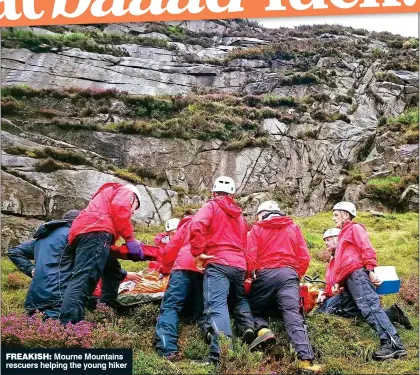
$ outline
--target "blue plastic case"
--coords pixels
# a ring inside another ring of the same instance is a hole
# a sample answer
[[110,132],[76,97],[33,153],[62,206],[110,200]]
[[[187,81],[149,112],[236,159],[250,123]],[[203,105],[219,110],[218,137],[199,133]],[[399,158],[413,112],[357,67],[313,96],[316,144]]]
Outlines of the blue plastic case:
[[376,292],[380,295],[383,295],[399,293],[401,282],[397,275],[395,267],[391,266],[380,266],[375,268],[375,275],[383,282],[380,286],[376,288]]

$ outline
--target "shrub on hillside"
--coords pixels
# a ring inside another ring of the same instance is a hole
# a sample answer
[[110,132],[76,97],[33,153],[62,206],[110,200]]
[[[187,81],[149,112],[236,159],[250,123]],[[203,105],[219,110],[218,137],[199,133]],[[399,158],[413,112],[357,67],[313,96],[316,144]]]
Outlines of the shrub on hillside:
[[399,190],[400,192],[399,185],[401,177],[391,176],[384,178],[377,178],[369,180],[366,185],[367,189],[367,193],[371,194],[378,198],[387,199],[393,199],[398,198]]
[[136,374],[159,375],[163,374],[174,375],[181,374],[181,371],[177,369],[176,365],[167,360],[160,357],[156,354],[150,354],[143,352],[139,352],[134,359],[133,364],[133,373]]
[[417,60],[413,60],[407,59],[405,55],[403,60],[402,61],[396,60],[388,60],[386,64],[383,68],[385,70],[406,70],[410,71],[415,72],[419,70],[419,66]]
[[87,348],[92,347],[93,343],[92,336],[93,324],[85,321],[75,324],[61,325],[58,320],[48,319],[43,322],[43,314],[38,313],[30,317],[24,314],[13,314],[2,317],[1,326],[1,342],[4,348],[16,347],[33,348],[69,348],[80,347]]
[[237,374],[254,374],[260,373],[260,369],[262,362],[263,352],[251,352],[246,344],[242,343],[239,339],[234,339],[233,342],[225,336],[221,335],[219,339],[220,341],[220,361],[216,371],[218,375]]
[[7,153],[11,155],[25,155],[25,154],[28,149],[28,148],[21,146],[9,146],[11,147],[7,147],[3,150]]
[[416,309],[418,309],[419,303],[419,292],[418,277],[417,277],[413,275],[406,279],[403,279],[399,295],[407,304],[415,306]]
[[143,180],[137,174],[132,172],[128,169],[124,168],[114,168],[113,170],[115,175],[120,178],[124,180],[128,181],[134,184],[143,184]]
[[238,140],[230,142],[226,145],[226,150],[233,151],[237,150],[241,150],[247,147],[260,147],[264,148],[268,146],[270,143],[270,139],[267,137],[261,137],[255,138],[245,137],[245,138]]
[[156,180],[156,182],[160,184],[164,183],[167,179],[165,174],[163,171],[157,172],[149,168],[137,166],[128,166],[128,172],[133,173],[141,178],[149,179],[150,180]]
[[1,107],[2,115],[16,115],[23,108],[23,104],[11,96],[1,97]]
[[130,318],[134,325],[135,324],[137,328],[141,328],[154,327],[156,324],[160,308],[158,304],[145,304],[138,307],[131,313]]
[[350,96],[344,95],[337,95],[337,97],[335,99],[336,103],[340,103],[344,102],[345,103],[352,104],[352,98]]
[[173,215],[174,217],[181,218],[185,215],[190,215],[195,211],[201,208],[203,206],[199,204],[190,204],[188,205],[179,205],[175,207],[174,206]]
[[[68,324],[64,326],[57,319],[45,319],[44,315],[39,312],[29,317],[25,314],[13,314],[2,317],[1,328],[1,342],[4,347],[8,348],[12,347],[31,348],[98,348],[127,348],[132,346],[131,338],[129,334],[120,330],[117,322],[110,323],[105,318],[105,323],[97,324],[86,321],[82,321],[76,324]],[[100,306],[100,311],[97,316],[104,316],[104,309]],[[109,318],[109,311],[106,312]]]
[[419,112],[417,102],[415,107],[409,107],[401,114],[397,116],[386,119],[384,117],[380,123],[381,127],[379,130],[379,134],[383,134],[388,131],[399,133],[401,133],[396,135],[399,137],[398,142],[400,144],[418,144],[419,124]]
[[94,311],[88,311],[86,315],[86,320],[91,322],[94,323],[112,323],[116,321],[117,320],[117,316],[114,310],[110,307],[103,303],[98,302]]
[[35,171],[45,173],[50,173],[63,169],[69,169],[71,165],[64,165],[66,164],[56,162],[55,160],[50,157],[48,159],[42,160],[35,164]]
[[402,177],[394,176],[390,176],[385,178],[381,178],[373,179],[369,180],[366,185],[366,191],[367,195],[377,199],[385,204],[390,207],[395,208],[401,208],[400,196],[409,185],[418,183],[418,173],[413,173]]
[[208,354],[209,350],[209,346],[204,340],[201,333],[200,329],[196,326],[189,325],[184,327],[186,329],[181,329],[180,339],[178,343],[182,351],[184,357],[191,360],[199,360],[205,358]]
[[398,84],[403,84],[404,82],[397,76],[394,73],[390,72],[379,72],[377,73],[376,74],[376,80],[379,82],[384,82],[382,81],[390,82]]
[[108,54],[116,56],[128,56],[127,52],[117,48],[110,47],[109,44],[99,43],[93,38],[90,35],[82,33],[71,33],[52,35],[45,34],[39,35],[32,32],[16,28],[10,28],[2,32],[2,45],[7,48],[25,48],[35,52],[40,52],[61,51],[64,47],[79,48],[88,52],[103,54]]
[[395,117],[389,118],[387,122],[390,124],[398,124],[398,123],[407,125],[416,124],[418,128],[419,116],[419,108],[417,107],[411,107],[406,110],[401,114]]
[[9,289],[18,289],[23,288],[28,286],[30,282],[30,279],[26,276],[19,272],[14,272],[10,274],[9,274],[7,278],[7,284],[6,284]]
[[280,81],[280,84],[284,86],[298,85],[302,85],[315,84],[320,82],[320,80],[318,76],[312,73],[307,72],[305,73],[296,73],[292,75],[283,77]]
[[92,164],[88,159],[83,156],[67,150],[61,150],[47,147],[42,150],[35,150],[35,155],[38,155],[38,157],[49,157],[55,160],[70,164],[81,165],[90,165]]

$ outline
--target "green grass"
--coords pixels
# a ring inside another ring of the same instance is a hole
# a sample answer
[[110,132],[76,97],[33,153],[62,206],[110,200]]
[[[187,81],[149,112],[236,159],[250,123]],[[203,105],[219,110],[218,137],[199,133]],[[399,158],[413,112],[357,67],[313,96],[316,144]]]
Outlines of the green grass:
[[[19,113],[13,110],[8,112],[9,116],[26,116],[35,120],[28,125],[32,131],[43,131],[48,125],[67,131],[90,130],[128,134],[136,134],[160,138],[172,138],[208,140],[219,139],[224,142],[224,146],[231,150],[240,150],[247,147],[267,147],[269,138],[262,125],[263,119],[274,118],[286,123],[299,122],[299,114],[307,105],[296,98],[271,95],[253,95],[239,96],[224,94],[192,95],[186,96],[161,96],[131,95],[113,90],[83,90],[75,88],[61,91],[41,90],[18,86],[2,87],[2,95],[8,98],[11,108],[18,106],[23,109]],[[111,114],[131,119],[123,122],[93,123],[88,117],[110,111],[112,99],[118,99],[124,103],[124,108],[116,110]],[[140,171],[128,171],[146,179],[149,171]],[[297,113],[290,116],[287,112],[286,107],[294,107]],[[59,102],[66,102],[65,106],[57,106],[56,99],[68,99]],[[156,181],[164,177],[156,174]],[[78,116],[79,120],[70,120]],[[43,98],[41,108],[39,101]]]
[[124,168],[114,168],[114,174],[118,177],[125,180],[135,184],[143,184],[143,181],[140,176],[132,172],[128,169]]
[[398,183],[401,181],[401,177],[395,177],[389,176],[391,177],[382,178],[378,178],[372,179],[368,181],[368,184],[372,185],[381,186],[387,186],[391,184]]
[[399,123],[401,124],[410,125],[415,124],[418,128],[419,118],[419,108],[417,107],[411,107],[404,111],[401,115],[394,117],[390,118],[387,122],[390,124],[395,124]]
[[[379,265],[395,265],[404,286],[411,277],[412,289],[417,289],[417,300],[415,305],[407,303],[403,291],[398,295],[386,296],[383,301],[386,308],[396,301],[404,308],[415,328],[411,332],[397,325],[398,331],[408,350],[408,356],[403,359],[377,362],[370,359],[372,351],[377,348],[379,341],[374,332],[362,321],[341,318],[330,316],[310,314],[307,318],[310,339],[318,362],[326,366],[326,374],[411,374],[418,373],[418,330],[419,326],[418,313],[418,225],[419,215],[415,213],[397,214],[387,214],[383,217],[374,217],[368,213],[360,212],[356,220],[365,225],[373,245],[376,249]],[[159,310],[159,305],[146,305],[135,310],[126,316],[118,318],[113,329],[121,335],[129,334],[133,343],[134,355],[134,369],[136,374],[215,374],[214,368],[205,368],[197,366],[193,361],[201,358],[207,354],[208,347],[204,342],[198,329],[183,318],[181,322],[179,344],[182,358],[180,362],[170,363],[156,356],[152,344],[156,320]],[[228,346],[224,345],[222,365],[216,374],[269,373],[296,374],[295,355],[290,347],[281,321],[274,317],[270,321],[270,326],[278,337],[278,343],[272,355],[251,354],[239,341],[234,342],[234,352],[230,351]],[[317,274],[324,275],[326,264],[317,259],[317,255],[324,250],[322,235],[325,230],[333,226],[331,211],[306,218],[295,218],[296,222],[301,226],[308,244],[312,259],[307,275]],[[23,311],[23,305],[26,289],[16,289],[15,285],[11,288],[9,274],[16,274],[16,267],[5,257],[1,260],[2,306],[2,314]],[[163,231],[163,226],[138,226],[136,230],[136,237],[151,244],[155,234]],[[146,266],[146,263],[135,263],[123,260],[122,267],[130,271],[138,271]]]
[[54,52],[62,50],[64,47],[79,48],[84,51],[102,54],[107,54],[115,56],[130,56],[126,50],[115,47],[119,44],[131,43],[173,50],[178,48],[167,41],[162,39],[137,36],[126,34],[122,36],[111,34],[113,35],[106,34],[98,30],[85,33],[77,32],[69,32],[64,34],[48,35],[38,35],[30,31],[14,28],[9,28],[2,31],[2,45],[7,48],[26,48],[36,52]]
[[312,73],[308,72],[304,72],[306,73],[296,73],[292,75],[283,77],[280,81],[280,84],[283,86],[300,85],[304,85],[320,83],[321,82],[320,78],[316,75]]
[[419,119],[418,96],[414,106],[408,106],[405,111],[401,114],[397,116],[389,118],[382,118],[380,123],[379,134],[383,134],[388,131],[393,132],[397,138],[397,145],[406,144],[418,144],[419,134]]
[[393,73],[391,72],[380,72],[376,73],[376,78],[378,82],[387,81],[385,82],[390,82],[398,84],[403,84],[404,82]]
[[379,200],[385,204],[389,207],[399,210],[404,208],[399,201],[400,196],[409,185],[418,183],[418,175],[415,173],[402,177],[398,176],[390,176],[383,178],[377,178],[367,181],[366,188],[366,194],[369,196]]

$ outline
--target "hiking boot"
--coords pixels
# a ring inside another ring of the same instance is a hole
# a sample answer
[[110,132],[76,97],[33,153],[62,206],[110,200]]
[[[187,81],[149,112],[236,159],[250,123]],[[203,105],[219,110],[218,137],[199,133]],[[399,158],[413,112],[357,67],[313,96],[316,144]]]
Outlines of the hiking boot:
[[251,351],[261,349],[266,349],[270,347],[276,343],[276,339],[275,336],[271,330],[267,328],[263,328],[258,331],[258,333],[257,338],[250,344],[249,348]]
[[392,322],[398,323],[405,327],[406,329],[410,330],[414,329],[406,314],[405,313],[398,304],[394,303],[389,309],[391,313],[392,318]]
[[397,335],[392,338],[393,341],[389,340],[381,340],[381,345],[379,349],[375,351],[372,357],[376,360],[384,360],[394,358],[398,358],[407,355],[407,352],[404,347],[399,337]]
[[254,331],[252,328],[247,328],[243,333],[242,337],[242,341],[247,344],[249,345],[253,341],[255,336]]
[[299,360],[298,363],[298,370],[303,372],[314,373],[318,373],[322,371],[322,366],[315,364],[310,360]]

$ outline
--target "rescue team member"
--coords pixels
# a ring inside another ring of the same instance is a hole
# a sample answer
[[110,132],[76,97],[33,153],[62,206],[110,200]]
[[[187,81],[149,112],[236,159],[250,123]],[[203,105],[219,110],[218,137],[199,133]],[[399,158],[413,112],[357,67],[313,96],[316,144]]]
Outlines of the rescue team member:
[[374,273],[374,268],[377,264],[376,259],[376,253],[369,240],[365,227],[361,224],[352,221],[356,216],[356,206],[350,202],[340,202],[333,207],[333,218],[336,228],[341,229],[336,249],[332,281],[332,295],[338,295],[343,288],[348,291],[366,322],[378,333],[380,340],[380,347],[373,355],[373,359],[380,360],[405,356],[407,353],[395,328],[387,315],[380,305],[379,297],[375,290],[375,286],[379,286],[381,282]]
[[274,301],[282,314],[287,333],[293,347],[299,358],[299,368],[307,371],[316,372],[321,370],[321,366],[313,364],[314,354],[308,336],[307,329],[300,311],[299,281],[303,277],[309,266],[310,256],[303,235],[299,226],[283,213],[275,201],[266,201],[259,206],[257,212],[257,219],[248,235],[247,254],[249,271],[256,271],[256,277],[251,286],[251,291],[248,299],[253,316],[258,337],[250,345],[251,350],[257,348],[263,343],[270,344],[275,342],[274,334],[268,329],[268,324],[263,318],[270,304]]
[[194,216],[191,221],[190,236],[191,252],[199,269],[204,269],[204,309],[206,316],[206,322],[210,326],[211,340],[209,356],[201,363],[205,365],[218,362],[220,355],[218,339],[221,333],[228,337],[232,336],[228,306],[228,296],[231,291],[233,307],[232,313],[241,336],[245,342],[249,343],[254,339],[253,320],[248,302],[245,297],[244,284],[246,272],[246,260],[244,252],[246,247],[247,224],[242,214],[242,209],[234,202],[235,186],[234,181],[228,177],[221,176],[216,179],[212,188],[213,196]]
[[[72,222],[81,212],[77,210],[71,210],[64,215],[61,220],[56,220],[45,223],[40,226],[35,233],[32,240],[23,243],[8,250],[8,255],[10,259],[20,271],[33,279],[29,287],[24,305],[25,309],[29,314],[33,314],[37,310],[44,313],[46,318],[58,318],[62,302],[62,297],[66,289],[70,279],[73,268],[74,256],[68,245],[68,235]],[[30,261],[35,259],[35,265]]]
[[189,240],[190,236],[190,224],[193,216],[187,216],[180,221],[177,231],[166,246],[162,261],[161,274],[170,274],[169,283],[162,302],[156,328],[155,348],[158,354],[170,360],[174,360],[178,359],[178,349],[177,345],[178,337],[178,333],[179,315],[189,297],[194,297],[194,316],[193,320],[197,322],[204,333],[205,329],[205,321],[203,313],[203,272],[197,269],[193,258],[190,251],[191,248]]
[[[322,313],[332,314],[346,318],[362,317],[360,310],[349,293],[345,289],[339,294],[334,296],[332,293],[332,280],[335,258],[335,252],[338,240],[340,229],[336,228],[331,228],[326,231],[323,236],[324,241],[327,248],[331,254],[331,258],[326,270],[325,280],[326,282],[326,287],[318,302],[322,305],[315,312]],[[405,313],[398,304],[394,304],[388,309],[384,310],[391,322],[402,324],[407,329],[412,329],[412,325]]]
[[84,319],[85,305],[93,292],[102,275],[102,294],[109,300],[117,297],[119,283],[117,278],[119,274],[117,259],[109,257],[111,245],[120,237],[124,239],[130,253],[142,259],[143,255],[141,243],[134,238],[134,232],[131,220],[133,213],[140,208],[141,199],[140,192],[132,185],[125,185],[118,183],[106,183],[94,194],[89,204],[72,223],[69,235],[69,244],[75,251],[75,260],[73,272],[63,298],[63,302],[60,314],[60,321],[64,324],[69,322],[76,323]]
[[172,218],[165,222],[165,232],[163,233],[159,233],[154,237],[154,241],[155,245],[159,247],[159,254],[156,260],[159,263],[161,263],[163,255],[165,251],[165,248],[168,243],[175,233],[179,225],[180,221],[180,219],[176,218]]

